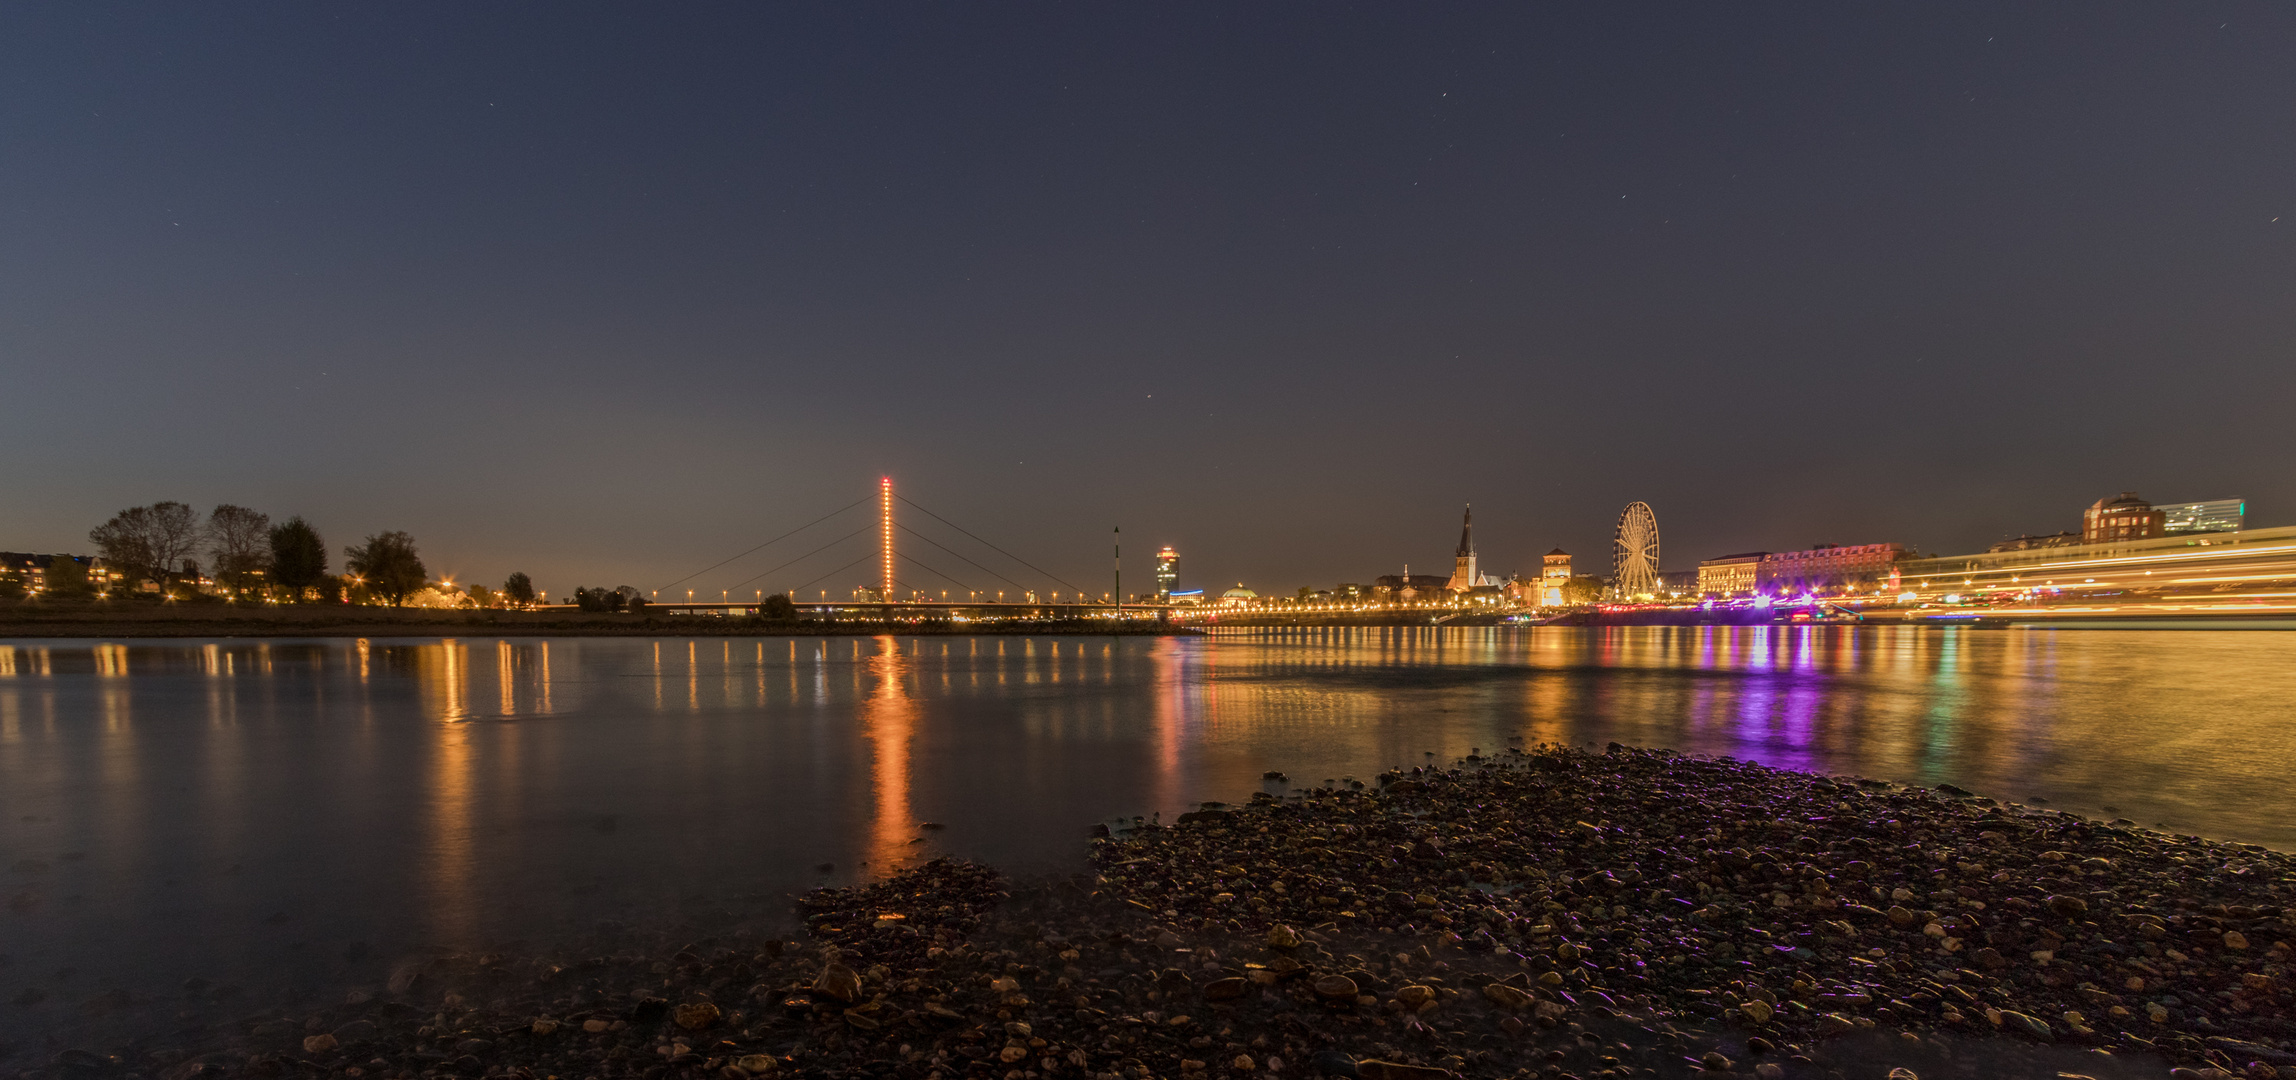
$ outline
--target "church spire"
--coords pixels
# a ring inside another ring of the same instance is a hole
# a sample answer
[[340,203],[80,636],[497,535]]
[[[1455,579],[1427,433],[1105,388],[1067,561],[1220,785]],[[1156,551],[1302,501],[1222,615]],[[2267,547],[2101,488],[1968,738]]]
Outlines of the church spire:
[[1477,567],[1477,560],[1472,540],[1471,503],[1464,518],[1459,546],[1455,555],[1455,570],[1446,587],[1455,592],[1464,592],[1481,586],[1483,581]]

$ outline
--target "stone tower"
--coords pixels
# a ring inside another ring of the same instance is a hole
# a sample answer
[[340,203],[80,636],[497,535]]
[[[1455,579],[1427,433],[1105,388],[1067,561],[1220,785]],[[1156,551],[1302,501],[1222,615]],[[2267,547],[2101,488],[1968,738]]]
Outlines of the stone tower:
[[1477,558],[1472,539],[1471,503],[1466,509],[1459,545],[1455,553],[1455,570],[1447,585],[1448,589],[1455,592],[1463,592],[1474,588],[1482,582],[1477,567]]

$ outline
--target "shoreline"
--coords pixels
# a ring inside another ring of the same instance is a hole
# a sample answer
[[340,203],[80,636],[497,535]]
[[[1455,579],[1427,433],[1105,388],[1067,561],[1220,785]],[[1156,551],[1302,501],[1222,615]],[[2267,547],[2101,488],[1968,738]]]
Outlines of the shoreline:
[[1168,825],[1144,821],[1091,841],[1093,873],[1013,888],[995,869],[945,858],[876,882],[799,897],[808,942],[741,926],[708,936],[409,956],[346,996],[229,1017],[231,1000],[187,985],[203,1009],[107,1053],[58,1047],[0,1060],[28,1077],[580,1077],[818,1077],[827,1080],[1411,1080],[1657,1076],[1852,1080],[1976,1078],[2296,1076],[2288,899],[2296,858],[2254,847],[2165,834],[1972,796],[1612,745],[1606,753],[1540,747],[1234,805],[1208,804]]
[[49,612],[0,611],[0,639],[335,638],[499,636],[503,637],[749,637],[978,636],[1044,634],[1115,636],[1197,636],[1197,629],[1142,620],[1113,625],[1109,620],[1050,619],[963,623],[934,620],[878,622],[814,620],[771,621],[750,617],[492,611],[443,611],[315,606],[212,611],[207,609]]

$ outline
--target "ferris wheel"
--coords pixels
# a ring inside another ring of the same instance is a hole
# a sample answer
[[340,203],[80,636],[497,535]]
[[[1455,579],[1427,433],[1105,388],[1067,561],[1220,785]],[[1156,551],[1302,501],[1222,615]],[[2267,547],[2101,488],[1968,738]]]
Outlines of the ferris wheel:
[[1641,595],[1655,595],[1658,591],[1658,568],[1660,564],[1660,539],[1654,513],[1647,503],[1636,501],[1626,507],[1619,518],[1614,537],[1614,576],[1616,587],[1621,596],[1629,598]]

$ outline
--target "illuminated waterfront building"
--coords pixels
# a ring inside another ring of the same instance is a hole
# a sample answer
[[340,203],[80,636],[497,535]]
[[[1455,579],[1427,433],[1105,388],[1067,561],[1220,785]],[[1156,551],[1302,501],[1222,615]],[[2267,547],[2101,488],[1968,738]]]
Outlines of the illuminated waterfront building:
[[2245,499],[2225,499],[2181,504],[2165,504],[2157,508],[2163,515],[2163,531],[2165,535],[2200,533],[2236,532],[2245,526]]
[[121,573],[108,567],[100,557],[82,555],[0,552],[0,575],[13,576],[30,592],[41,592],[49,589],[48,573],[60,561],[80,564],[89,587],[99,590],[107,589],[124,578]]
[[1571,554],[1557,547],[1542,557],[1541,572],[1537,589],[1539,606],[1558,607],[1565,605],[1566,589],[1573,575]]
[[1900,543],[1855,545],[1818,545],[1810,549],[1766,554],[1760,557],[1756,573],[1756,591],[1764,594],[1785,595],[1867,588],[1891,582],[1896,565],[1913,554]]
[[1172,598],[1177,582],[1177,554],[1172,546],[1166,545],[1159,552],[1156,558],[1155,578],[1157,586],[1157,600],[1167,602]]
[[1248,604],[1258,599],[1256,591],[1246,587],[1240,581],[1237,586],[1225,591],[1221,597],[1221,602],[1226,605],[1239,606]]
[[2098,500],[2084,512],[2082,535],[2083,544],[2149,539],[2165,535],[2166,515],[2133,492],[2124,492],[2116,497]]
[[1696,590],[1701,595],[1721,597],[1729,597],[1752,594],[1758,586],[1760,563],[1770,552],[1751,552],[1728,555],[1702,561],[1697,568]]
[[1497,582],[1479,573],[1476,554],[1472,539],[1471,506],[1465,512],[1459,545],[1455,552],[1455,568],[1453,574],[1443,586],[1454,593],[1464,593],[1480,587],[1497,586]]
[[2146,611],[2177,614],[2214,613],[2250,616],[2296,611],[2296,527],[2245,528],[2212,534],[2180,534],[2099,544],[1907,560],[1898,566],[1904,589],[1921,601],[1953,604],[1976,598],[2043,606],[2070,604],[2087,615],[2133,614]]

